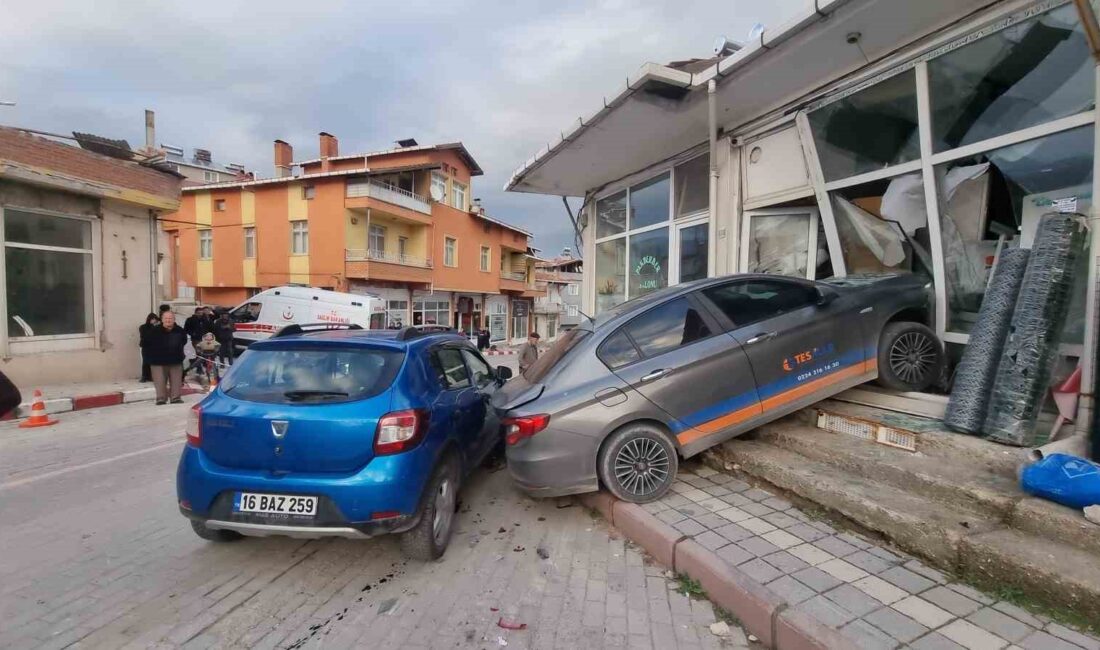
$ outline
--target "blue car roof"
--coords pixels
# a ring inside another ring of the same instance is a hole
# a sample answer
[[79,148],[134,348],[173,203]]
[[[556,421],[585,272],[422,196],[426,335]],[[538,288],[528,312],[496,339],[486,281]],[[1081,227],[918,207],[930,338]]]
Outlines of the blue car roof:
[[399,330],[321,330],[323,331],[308,332],[267,339],[253,343],[251,347],[258,349],[276,348],[308,342],[322,346],[329,345],[338,345],[343,346],[359,344],[397,349],[418,349],[423,346],[446,341],[465,342],[466,338],[456,332],[439,332],[427,333],[405,340],[398,340]]

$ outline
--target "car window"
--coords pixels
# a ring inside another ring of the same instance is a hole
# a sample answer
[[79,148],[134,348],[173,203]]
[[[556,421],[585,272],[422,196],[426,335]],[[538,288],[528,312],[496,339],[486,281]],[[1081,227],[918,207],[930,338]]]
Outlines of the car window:
[[460,350],[453,348],[442,348],[433,352],[431,356],[431,362],[441,385],[448,390],[468,387],[471,385],[468,373]]
[[463,350],[462,353],[466,360],[470,373],[475,384],[480,387],[486,385],[495,381],[495,376],[489,365],[477,354],[469,350]]
[[230,313],[230,317],[236,322],[253,322],[258,319],[262,308],[262,303],[256,302],[252,302],[239,306]]
[[812,286],[778,280],[751,280],[740,281],[703,289],[702,294],[710,300],[738,327],[746,325],[815,304],[818,299],[817,293]]
[[627,336],[625,330],[621,328],[602,343],[599,348],[597,355],[609,368],[614,369],[641,359],[637,349]]
[[670,301],[641,314],[626,324],[623,328],[644,357],[651,357],[708,337],[712,334],[699,311],[689,298],[681,297]]
[[529,367],[524,375],[525,379],[531,383],[537,383],[591,333],[587,330],[574,328],[564,334],[547,350],[539,355],[536,361]]
[[342,402],[363,399],[379,394],[391,385],[402,363],[404,351],[361,347],[351,348],[284,348],[272,349],[252,347],[234,364],[221,383],[222,392],[235,398],[248,401],[283,404],[302,403],[308,404]]

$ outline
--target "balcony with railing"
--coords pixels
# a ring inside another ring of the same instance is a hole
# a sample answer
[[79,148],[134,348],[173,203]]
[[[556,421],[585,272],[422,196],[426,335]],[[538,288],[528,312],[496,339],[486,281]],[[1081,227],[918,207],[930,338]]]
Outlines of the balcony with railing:
[[346,198],[351,199],[364,198],[377,200],[426,215],[431,215],[431,205],[427,198],[407,190],[368,179],[348,180],[346,188]]
[[373,249],[345,249],[346,275],[352,278],[384,280],[403,282],[431,282],[432,259]]

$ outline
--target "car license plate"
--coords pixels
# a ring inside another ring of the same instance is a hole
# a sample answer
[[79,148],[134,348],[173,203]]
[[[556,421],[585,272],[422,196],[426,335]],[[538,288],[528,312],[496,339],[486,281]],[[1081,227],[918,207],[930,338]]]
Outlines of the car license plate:
[[308,516],[315,516],[317,507],[317,497],[250,493],[237,493],[234,503],[234,512],[241,512],[265,514],[278,514]]

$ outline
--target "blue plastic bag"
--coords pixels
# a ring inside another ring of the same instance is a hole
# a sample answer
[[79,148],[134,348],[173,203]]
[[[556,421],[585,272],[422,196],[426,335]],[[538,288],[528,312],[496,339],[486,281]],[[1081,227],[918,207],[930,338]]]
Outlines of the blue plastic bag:
[[1021,485],[1023,490],[1031,494],[1077,509],[1082,509],[1088,506],[1100,504],[1100,466],[1078,457],[1064,454],[1051,454],[1024,469],[1021,475]]

